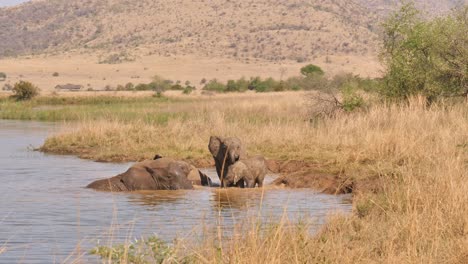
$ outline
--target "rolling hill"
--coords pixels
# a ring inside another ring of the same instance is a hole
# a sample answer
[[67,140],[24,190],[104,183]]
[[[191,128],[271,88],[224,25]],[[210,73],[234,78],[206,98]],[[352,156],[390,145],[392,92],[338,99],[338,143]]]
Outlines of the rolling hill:
[[[143,0],[35,0],[17,6],[0,8],[0,70],[8,73],[7,83],[27,78],[49,89],[57,84],[72,82],[99,89],[109,85],[113,86],[127,82],[148,81],[156,73],[175,80],[188,80],[197,84],[202,77],[225,79],[256,75],[279,78],[297,75],[301,66],[308,63],[320,64],[330,75],[344,71],[367,76],[380,76],[381,68],[376,57],[379,45],[379,24],[386,15],[397,7],[397,0],[309,0],[167,0],[163,1]],[[433,16],[460,5],[466,4],[466,0],[417,0],[417,5]],[[60,76],[55,78],[50,77],[55,71],[60,71]]]

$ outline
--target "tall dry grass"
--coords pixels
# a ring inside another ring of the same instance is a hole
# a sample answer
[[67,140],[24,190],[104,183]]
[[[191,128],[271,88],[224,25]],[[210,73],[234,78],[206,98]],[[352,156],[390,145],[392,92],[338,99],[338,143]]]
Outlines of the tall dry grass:
[[[364,188],[354,196],[354,215],[350,217],[338,217],[331,219],[317,236],[306,235],[294,230],[279,227],[272,232],[262,235],[252,230],[239,233],[239,241],[232,244],[230,250],[224,252],[221,262],[230,263],[447,263],[468,263],[468,108],[467,104],[449,105],[439,104],[428,108],[416,100],[407,105],[374,106],[364,112],[342,115],[315,123],[309,123],[303,94],[281,94],[240,96],[169,104],[162,111],[178,113],[164,125],[150,125],[141,120],[126,122],[107,120],[96,122],[83,122],[69,127],[46,142],[43,149],[49,151],[81,154],[86,157],[107,160],[121,160],[150,158],[156,153],[183,158],[208,158],[207,141],[210,135],[231,135],[240,137],[247,146],[250,153],[261,153],[271,158],[284,159],[304,159],[319,162],[329,169],[342,171],[357,182],[370,178],[376,179],[373,183],[377,188]],[[201,262],[210,263],[216,262],[220,253],[216,245],[207,240],[203,246],[195,250]]]

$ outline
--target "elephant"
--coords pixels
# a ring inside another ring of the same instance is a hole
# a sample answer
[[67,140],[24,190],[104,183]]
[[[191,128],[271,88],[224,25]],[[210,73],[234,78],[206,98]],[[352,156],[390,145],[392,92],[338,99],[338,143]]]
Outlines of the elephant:
[[197,169],[184,161],[179,161],[168,158],[159,157],[157,160],[146,160],[135,164],[129,168],[126,172],[110,178],[96,181],[86,187],[103,191],[126,191],[149,190],[166,190],[193,189],[193,184],[199,184],[207,186],[211,185],[211,180]]
[[235,185],[240,181],[244,181],[247,188],[254,188],[258,184],[259,188],[263,186],[263,182],[268,170],[265,158],[262,156],[256,156],[251,158],[238,161],[234,164],[229,167],[227,175],[224,181],[225,187]]
[[[240,139],[233,137],[228,137],[224,138],[216,136],[211,136],[208,147],[214,159],[216,168],[217,174],[221,182],[221,186],[226,186],[222,183],[226,177],[227,173],[229,167],[245,156],[245,152],[242,145]],[[244,187],[244,183],[241,179],[237,184],[238,187]]]

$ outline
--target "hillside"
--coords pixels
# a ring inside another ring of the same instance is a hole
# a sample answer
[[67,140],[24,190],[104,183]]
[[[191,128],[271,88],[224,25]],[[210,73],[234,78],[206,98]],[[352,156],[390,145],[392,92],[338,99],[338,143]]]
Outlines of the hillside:
[[193,54],[212,57],[259,58],[274,61],[287,59],[301,61],[324,55],[356,54],[363,55],[374,52],[377,37],[374,32],[376,18],[372,15],[368,16],[366,8],[348,1],[321,0],[313,3],[295,0],[280,0],[258,1],[243,0],[229,1],[224,0],[206,1],[179,0],[165,1],[92,0],[46,0],[36,1],[15,7],[0,9],[0,54],[9,55],[62,51],[77,49],[88,52],[102,51],[109,52],[126,51],[130,58],[135,55],[182,55]]
[[[135,56],[156,55],[166,56],[173,55],[196,55],[212,57],[230,57],[239,59],[258,58],[271,61],[286,60],[304,61],[327,55],[345,55],[350,54],[362,56],[375,53],[378,38],[376,34],[379,18],[395,6],[395,0],[357,0],[353,1],[331,0],[304,1],[300,0],[271,0],[267,1],[229,0],[200,1],[184,0],[162,1],[142,0],[138,1],[120,0],[38,0],[14,7],[0,9],[0,55],[6,56],[57,51],[61,52],[76,49],[90,53],[101,52],[112,55],[112,52],[122,52],[120,60],[131,59]],[[461,0],[427,1],[419,0],[420,5],[436,11],[447,10],[465,1]]]

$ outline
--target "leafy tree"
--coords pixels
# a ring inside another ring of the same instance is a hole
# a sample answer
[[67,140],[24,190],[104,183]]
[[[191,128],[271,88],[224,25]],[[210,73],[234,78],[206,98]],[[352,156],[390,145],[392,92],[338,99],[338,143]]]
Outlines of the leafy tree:
[[324,75],[324,71],[318,66],[311,64],[310,64],[301,68],[301,70],[300,70],[302,75],[308,77],[306,76],[315,75]]
[[130,82],[125,85],[125,90],[130,91],[135,89],[134,84]]
[[429,103],[440,97],[465,96],[468,92],[467,76],[468,72],[468,5],[447,16],[430,20],[423,20],[418,11],[411,2],[403,6],[399,11],[395,13],[383,24],[384,32],[383,48],[381,52],[381,58],[387,70],[385,75],[383,88],[381,92],[386,98],[401,100],[417,94],[425,96]]
[[187,85],[184,89],[182,93],[184,94],[188,94],[192,93],[193,90],[195,90],[195,87],[194,87]]
[[14,85],[13,90],[14,95],[12,96],[18,100],[29,100],[38,95],[39,91],[38,87],[29,82],[25,81],[20,81]]
[[153,78],[152,82],[148,85],[150,85],[152,90],[158,91],[162,92],[170,89],[172,85],[172,81],[164,79],[161,77],[157,75],[156,74]]

